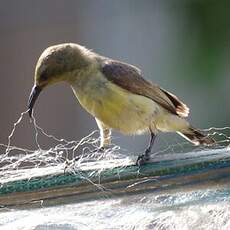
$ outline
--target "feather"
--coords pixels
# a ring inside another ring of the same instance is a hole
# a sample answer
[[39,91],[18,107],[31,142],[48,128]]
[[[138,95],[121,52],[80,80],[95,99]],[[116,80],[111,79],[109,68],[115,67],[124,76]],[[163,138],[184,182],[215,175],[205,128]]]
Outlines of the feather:
[[186,117],[189,112],[189,108],[173,94],[146,80],[143,77],[140,70],[136,67],[125,63],[113,60],[104,59],[102,62],[101,69],[102,72],[107,79],[120,87],[127,90],[134,94],[144,96],[151,99],[173,114],[177,115],[181,117]]

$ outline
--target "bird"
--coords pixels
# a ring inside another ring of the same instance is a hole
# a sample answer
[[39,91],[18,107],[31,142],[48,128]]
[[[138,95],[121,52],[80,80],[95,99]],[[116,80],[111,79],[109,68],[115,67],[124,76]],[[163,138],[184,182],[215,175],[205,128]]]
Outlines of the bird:
[[189,107],[172,93],[144,78],[140,69],[133,65],[106,57],[99,54],[76,43],[64,43],[47,47],[42,53],[37,62],[34,77],[34,85],[29,96],[28,107],[28,112],[30,117],[32,116],[34,104],[41,92],[50,85],[61,82],[67,82],[72,89],[74,94],[83,108],[94,117],[99,128],[100,132],[100,144],[99,149],[103,150],[111,145],[111,131],[116,130],[124,134],[129,135],[142,134],[146,132],[150,132],[150,142],[143,154],[139,155],[136,161],[136,165],[140,166],[146,163],[150,160],[156,136],[159,132],[176,132],[195,145],[213,145],[216,140],[204,134],[198,129],[194,128],[186,119],[189,113]]

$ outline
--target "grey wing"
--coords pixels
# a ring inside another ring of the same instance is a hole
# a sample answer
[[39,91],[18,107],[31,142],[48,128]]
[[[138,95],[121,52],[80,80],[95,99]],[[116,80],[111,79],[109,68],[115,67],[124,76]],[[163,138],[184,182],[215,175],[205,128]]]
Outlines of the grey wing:
[[124,89],[125,89],[135,94],[141,95],[147,97],[151,99],[157,103],[170,112],[177,115],[182,117],[186,117],[189,112],[189,108],[174,95],[171,93],[148,81],[143,78],[140,70],[134,66],[121,62],[113,60],[104,60],[101,65],[101,70],[105,77],[110,81]]

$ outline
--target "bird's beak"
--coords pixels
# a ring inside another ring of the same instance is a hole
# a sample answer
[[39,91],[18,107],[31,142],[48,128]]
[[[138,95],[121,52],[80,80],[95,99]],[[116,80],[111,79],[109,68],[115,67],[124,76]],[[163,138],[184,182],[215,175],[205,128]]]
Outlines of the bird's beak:
[[29,111],[28,112],[31,119],[34,103],[35,105],[36,100],[38,97],[42,89],[42,88],[36,85],[35,84],[33,88],[32,88],[28,103],[28,107]]

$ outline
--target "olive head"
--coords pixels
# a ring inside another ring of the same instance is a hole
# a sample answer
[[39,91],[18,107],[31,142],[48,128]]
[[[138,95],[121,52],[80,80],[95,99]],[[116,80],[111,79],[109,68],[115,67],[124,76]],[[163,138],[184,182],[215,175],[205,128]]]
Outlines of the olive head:
[[46,49],[41,55],[36,65],[35,72],[34,86],[33,87],[30,95],[28,105],[30,118],[32,114],[33,107],[41,91],[47,86],[51,85],[55,83],[66,81],[67,82],[71,82],[80,70],[81,70],[88,66],[90,62],[90,55],[86,55],[91,52],[78,44],[68,43],[52,46]]

